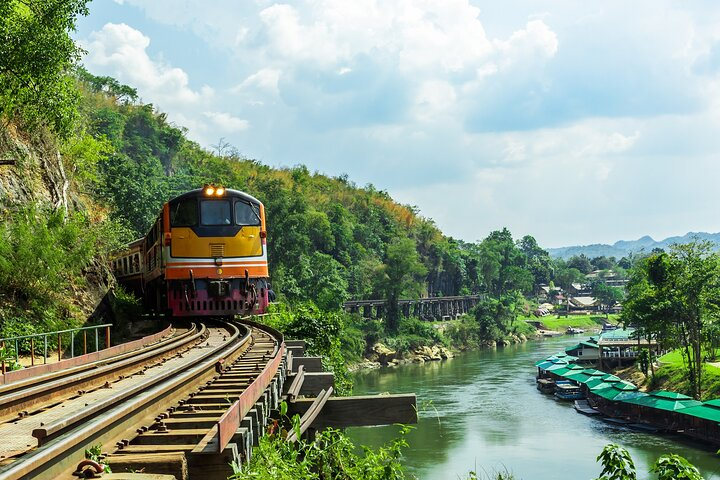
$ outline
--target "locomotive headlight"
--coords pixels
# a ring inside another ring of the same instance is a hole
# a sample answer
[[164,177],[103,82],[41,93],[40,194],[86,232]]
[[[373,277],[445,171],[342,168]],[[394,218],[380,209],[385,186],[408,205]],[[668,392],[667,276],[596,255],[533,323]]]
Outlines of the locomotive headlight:
[[215,188],[211,186],[207,186],[205,189],[205,194],[209,196],[212,196],[215,192]]
[[221,196],[225,193],[225,191],[224,187],[217,187],[216,191],[216,195]]

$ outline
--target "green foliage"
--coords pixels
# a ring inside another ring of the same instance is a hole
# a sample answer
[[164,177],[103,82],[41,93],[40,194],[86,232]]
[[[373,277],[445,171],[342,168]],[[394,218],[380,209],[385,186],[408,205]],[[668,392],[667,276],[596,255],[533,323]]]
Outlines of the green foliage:
[[248,469],[244,471],[237,469],[231,479],[236,480],[252,479],[281,480],[312,479],[354,480],[358,479],[397,480],[405,478],[400,461],[403,449],[407,447],[405,436],[409,429],[405,426],[400,433],[400,437],[386,445],[375,450],[362,446],[362,456],[356,453],[358,449],[345,434],[338,430],[328,429],[318,434],[315,441],[300,440],[295,443],[287,443],[284,438],[285,432],[273,426],[273,433],[261,437],[258,445],[253,451],[253,456]]
[[[615,444],[608,444],[597,458],[603,467],[601,475],[597,480],[635,480],[637,476],[633,460],[627,450]],[[660,456],[649,470],[657,475],[657,480],[704,480],[698,470],[684,458],[675,454],[668,454]]]
[[401,318],[397,334],[387,336],[383,340],[389,348],[402,352],[408,352],[422,346],[436,345],[446,343],[444,337],[434,328],[430,322],[410,317],[412,318]]
[[422,289],[421,279],[428,272],[420,261],[413,240],[406,238],[394,239],[388,246],[385,263],[378,273],[378,285],[379,290],[387,300],[386,325],[387,331],[394,333],[398,331],[400,316],[398,301],[404,296],[418,297]]
[[74,136],[67,141],[62,150],[63,159],[66,166],[66,175],[81,185],[86,186],[92,189],[97,187],[100,180],[98,166],[102,163],[107,161],[110,154],[114,153],[114,148],[105,137],[94,137],[89,134],[85,133]]
[[76,306],[68,300],[75,291],[86,284],[85,273],[93,267],[96,258],[117,247],[112,240],[118,237],[116,226],[109,222],[92,224],[87,217],[79,213],[74,213],[66,217],[64,213],[36,205],[31,205],[16,211],[6,213],[0,226],[0,314],[5,320],[0,327],[0,336],[22,335],[42,331],[58,330],[73,325],[72,317],[78,314]]
[[[272,305],[270,309],[271,315],[267,323],[283,332],[287,338],[302,339],[306,341],[306,348],[309,354],[323,356],[323,367],[335,374],[336,391],[340,394],[349,394],[352,388],[352,379],[347,367],[346,357],[357,358],[363,353],[358,351],[362,346],[362,342],[357,336],[359,331],[347,327],[345,315],[338,311],[330,312],[322,311],[313,302],[305,302],[291,307],[283,305]],[[343,348],[351,349],[349,352]]]
[[597,462],[601,462],[603,469],[600,477],[596,480],[636,480],[637,476],[633,460],[627,450],[615,444],[608,444],[597,458]]
[[104,457],[102,451],[102,444],[96,444],[85,450],[84,454],[86,459],[91,460],[100,464],[103,466],[103,473],[113,473],[109,465],[103,463]]
[[478,336],[481,341],[496,341],[501,339],[508,335],[517,331],[517,322],[520,306],[524,304],[524,300],[518,293],[502,295],[499,299],[489,297],[479,303],[472,312],[477,323],[478,332]]
[[0,347],[0,362],[4,363],[6,369],[11,371],[16,370],[23,368],[20,364],[16,362],[16,354],[12,348],[8,347]]
[[478,328],[478,323],[473,317],[467,316],[463,316],[459,321],[450,323],[447,328],[445,334],[450,341],[452,345],[462,349],[471,348],[475,347],[481,343]]
[[623,292],[620,288],[607,285],[604,281],[600,280],[591,283],[592,295],[599,300],[603,305],[611,306],[623,300]]
[[68,74],[80,57],[81,49],[74,43],[69,34],[74,28],[78,16],[87,14],[86,0],[3,0],[0,4],[0,99],[0,116],[7,120],[15,120],[30,126],[46,123],[62,136],[68,137],[77,116],[76,106],[78,97],[73,80]]
[[118,285],[110,292],[110,303],[114,318],[117,324],[121,325],[125,325],[135,319],[139,318],[142,313],[142,308],[140,300],[130,293],[125,290],[122,286]]
[[697,468],[691,464],[684,458],[676,454],[667,454],[662,456],[651,466],[651,472],[656,473],[658,480],[704,480]]
[[488,292],[493,296],[499,296],[506,293],[517,291],[527,293],[531,291],[534,280],[533,275],[527,267],[527,257],[515,243],[510,232],[505,228],[501,231],[493,231],[480,245],[480,272]]
[[623,310],[623,321],[639,326],[639,332],[643,337],[656,339],[667,348],[680,347],[686,364],[691,394],[698,399],[702,396],[702,381],[704,362],[703,349],[711,350],[712,346],[708,341],[707,331],[720,320],[720,304],[716,301],[720,296],[720,255],[713,251],[710,243],[697,241],[688,244],[671,246],[670,252],[658,252],[637,263],[633,269]]

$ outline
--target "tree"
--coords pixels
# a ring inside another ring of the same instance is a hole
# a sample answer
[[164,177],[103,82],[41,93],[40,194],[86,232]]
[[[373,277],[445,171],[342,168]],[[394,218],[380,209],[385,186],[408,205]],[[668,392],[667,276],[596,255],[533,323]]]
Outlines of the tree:
[[556,266],[554,280],[555,284],[567,290],[571,287],[573,283],[578,283],[585,280],[585,276],[580,270],[566,266],[566,265],[559,264]]
[[593,271],[593,266],[587,256],[583,254],[571,257],[567,262],[567,266],[571,268],[575,268],[584,274],[587,274]]
[[497,341],[507,334],[511,333],[517,317],[517,311],[518,305],[524,302],[523,296],[515,292],[513,293],[501,295],[498,299],[492,298],[488,298],[480,302],[474,309],[474,315],[478,325],[478,337],[484,341]]
[[616,264],[615,257],[598,256],[600,257],[595,257],[590,261],[592,266],[594,270],[608,270],[613,269]]
[[386,306],[386,329],[390,332],[396,333],[399,326],[400,314],[398,300],[404,295],[418,297],[422,290],[422,280],[427,271],[420,261],[413,241],[408,238],[398,238],[388,245],[385,261],[380,272],[380,287],[387,301]]
[[82,51],[73,41],[68,32],[74,30],[77,17],[88,13],[86,0],[4,0],[0,2],[0,90],[0,116],[10,119],[19,119],[30,125],[49,124],[55,131],[63,136],[68,136],[77,114],[76,107],[78,96],[70,71],[80,58]]
[[514,243],[510,232],[505,227],[503,230],[491,232],[489,236],[481,242],[480,249],[481,256],[480,263],[480,270],[488,293],[496,297],[504,293],[508,293],[517,290],[527,294],[532,290],[533,282],[533,275],[527,268],[527,257]]
[[708,327],[717,322],[720,315],[720,256],[712,250],[712,243],[704,241],[694,241],[688,244],[671,246],[669,252],[654,253],[636,266],[629,288],[623,315],[626,321],[632,321],[646,331],[670,331],[669,339],[674,339],[680,347],[687,366],[691,395],[700,400],[703,369],[703,357],[702,353]]
[[609,286],[605,281],[597,280],[591,283],[592,295],[604,305],[610,307],[623,299],[623,293],[621,288]]
[[534,237],[527,235],[517,242],[520,251],[527,257],[527,264],[529,269],[533,275],[535,285],[544,284],[548,283],[552,277],[553,270],[552,267],[552,260],[547,251],[539,247]]

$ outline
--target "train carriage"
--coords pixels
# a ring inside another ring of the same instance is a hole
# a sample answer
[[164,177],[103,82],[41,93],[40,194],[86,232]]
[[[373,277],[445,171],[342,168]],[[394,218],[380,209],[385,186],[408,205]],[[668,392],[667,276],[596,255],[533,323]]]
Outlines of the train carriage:
[[241,191],[211,186],[207,186],[179,196],[164,204],[160,214],[147,235],[129,246],[112,264],[124,266],[126,256],[141,253],[141,280],[132,283],[124,281],[126,277],[118,274],[118,280],[142,295],[147,307],[176,316],[227,316],[239,314],[255,314],[264,312],[269,300],[265,213],[263,204],[255,198]]

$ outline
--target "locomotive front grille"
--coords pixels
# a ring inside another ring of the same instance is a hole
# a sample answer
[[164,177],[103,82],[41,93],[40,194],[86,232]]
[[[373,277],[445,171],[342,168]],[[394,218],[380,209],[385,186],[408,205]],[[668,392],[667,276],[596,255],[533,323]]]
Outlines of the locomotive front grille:
[[225,256],[225,244],[223,243],[217,244],[219,243],[211,243],[210,246],[211,253],[211,257],[217,258],[221,258]]

